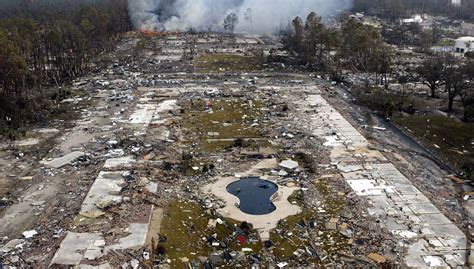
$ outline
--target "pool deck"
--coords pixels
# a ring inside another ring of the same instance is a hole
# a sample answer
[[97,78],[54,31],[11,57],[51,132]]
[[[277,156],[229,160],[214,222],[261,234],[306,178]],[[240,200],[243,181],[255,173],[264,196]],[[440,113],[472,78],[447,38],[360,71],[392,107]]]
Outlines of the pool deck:
[[292,187],[282,186],[278,184],[270,178],[263,176],[262,179],[270,181],[278,186],[278,191],[272,196],[271,200],[276,207],[276,210],[266,215],[252,215],[244,213],[236,206],[240,202],[239,198],[228,192],[226,188],[230,184],[238,180],[242,177],[257,176],[262,175],[261,169],[269,169],[276,168],[278,164],[276,159],[266,159],[254,166],[249,170],[237,176],[229,177],[220,177],[215,182],[203,187],[202,191],[207,194],[213,194],[218,198],[222,200],[226,203],[226,206],[217,211],[224,217],[234,219],[238,221],[245,221],[252,224],[254,228],[258,231],[260,236],[263,241],[270,239],[270,231],[277,226],[278,221],[301,212],[301,208],[299,206],[291,204],[287,199],[296,191],[301,189],[297,187]]

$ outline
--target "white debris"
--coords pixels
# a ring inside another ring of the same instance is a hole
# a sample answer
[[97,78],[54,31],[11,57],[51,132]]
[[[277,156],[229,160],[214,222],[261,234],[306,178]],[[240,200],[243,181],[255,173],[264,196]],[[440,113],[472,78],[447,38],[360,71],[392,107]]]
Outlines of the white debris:
[[372,126],[373,129],[381,131],[386,131],[387,129],[382,127],[374,126]]
[[108,154],[105,155],[105,157],[115,157],[117,158],[122,156],[126,154],[125,153],[123,149],[115,149],[113,150],[109,150]]
[[362,196],[374,196],[381,195],[382,193],[383,188],[376,187],[377,183],[373,180],[364,180],[360,179],[362,180],[347,180],[348,183],[357,195]]
[[28,230],[30,231],[26,231],[21,234],[26,238],[30,238],[38,234],[39,233],[35,230]]
[[337,167],[340,170],[344,173],[346,173],[355,172],[363,169],[363,166],[361,165],[342,165],[338,164]]
[[136,163],[136,161],[133,157],[129,156],[124,157],[107,159],[104,165],[104,168],[109,168],[124,167],[128,167]]
[[14,143],[19,147],[25,147],[37,145],[39,144],[39,139],[37,138],[30,138]]
[[139,261],[135,259],[132,259],[130,262],[131,267],[134,269],[138,268],[139,266]]
[[149,125],[153,118],[153,116],[156,110],[157,106],[156,104],[137,104],[136,109],[131,116],[129,120],[131,124],[138,124]]
[[414,232],[406,230],[400,230],[396,231],[390,231],[394,234],[399,235],[405,238],[409,239],[417,237],[418,234]]
[[72,152],[62,157],[57,158],[53,159],[50,161],[41,161],[40,163],[45,165],[46,167],[55,168],[60,168],[71,163],[77,159],[83,156],[85,156],[85,154],[86,153],[77,151],[78,152]]
[[217,224],[217,220],[209,219],[208,224],[208,228],[215,228]]
[[298,163],[292,160],[288,160],[290,159],[283,161],[278,165],[281,167],[292,170],[297,168],[299,165]]
[[0,253],[7,253],[13,250],[18,248],[22,248],[22,244],[26,241],[23,239],[13,239],[0,248]]
[[441,266],[445,265],[444,261],[439,257],[435,256],[424,256],[423,259],[428,266],[433,267]]

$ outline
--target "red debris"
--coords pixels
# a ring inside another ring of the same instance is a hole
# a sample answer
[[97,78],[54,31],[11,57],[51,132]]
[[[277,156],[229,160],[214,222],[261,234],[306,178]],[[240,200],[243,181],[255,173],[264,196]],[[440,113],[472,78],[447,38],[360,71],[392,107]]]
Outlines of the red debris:
[[247,239],[245,239],[247,238],[241,235],[238,235],[236,238],[240,245],[244,245],[245,244]]

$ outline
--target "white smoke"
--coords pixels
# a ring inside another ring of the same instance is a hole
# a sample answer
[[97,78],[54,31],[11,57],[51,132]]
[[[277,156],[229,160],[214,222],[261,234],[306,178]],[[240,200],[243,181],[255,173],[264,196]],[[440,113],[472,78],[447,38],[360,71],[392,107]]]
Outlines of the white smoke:
[[193,28],[197,30],[206,30],[211,29],[215,31],[219,31],[223,29],[222,25],[225,17],[231,13],[237,14],[239,18],[239,23],[236,30],[240,32],[268,33],[273,32],[282,27],[286,26],[291,19],[297,16],[304,18],[312,11],[325,18],[336,15],[352,7],[352,0],[160,0],[129,0],[129,6],[130,16],[135,28],[142,30],[154,30],[183,31],[189,28]]
[[163,30],[163,27],[160,22],[158,16],[155,12],[159,5],[160,0],[128,0],[128,8],[131,21],[136,30],[146,30],[150,31]]

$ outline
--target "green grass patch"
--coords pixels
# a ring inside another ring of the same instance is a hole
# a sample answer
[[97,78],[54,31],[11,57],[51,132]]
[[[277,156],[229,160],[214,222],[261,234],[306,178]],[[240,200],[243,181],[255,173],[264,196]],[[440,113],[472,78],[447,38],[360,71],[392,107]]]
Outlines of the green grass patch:
[[239,246],[233,235],[235,225],[241,224],[234,220],[226,219],[224,224],[217,224],[216,228],[208,228],[209,219],[217,219],[198,204],[193,202],[178,201],[171,202],[165,210],[161,226],[160,235],[166,237],[166,242],[158,244],[166,248],[166,257],[171,260],[171,268],[186,268],[187,260],[191,261],[196,260],[197,262],[199,256],[207,257],[215,250],[222,249],[219,247],[211,247],[208,242],[202,239],[217,234],[217,241],[225,241],[230,250],[239,250],[245,247],[253,249],[254,253],[259,253],[262,249],[262,245],[260,241]]
[[396,111],[403,111],[411,113],[415,111],[424,110],[427,108],[432,106],[429,102],[418,97],[404,93],[382,89],[384,88],[375,86],[368,89],[354,87],[351,92],[357,97],[357,102],[362,105],[367,107],[372,110],[376,111],[381,116],[387,118],[391,118]]
[[459,122],[453,119],[442,116],[434,115],[427,115],[403,116],[399,115],[394,118],[395,123],[403,128],[408,133],[414,136],[424,145],[441,156],[441,158],[449,163],[458,170],[462,170],[469,173],[471,178],[473,177],[472,168],[474,165],[474,147],[472,143],[474,140],[474,124]]
[[189,137],[196,137],[195,142],[199,149],[206,152],[216,152],[234,144],[234,139],[257,138],[262,136],[259,125],[256,125],[262,113],[261,109],[264,105],[258,101],[248,101],[235,99],[229,100],[212,100],[212,111],[205,111],[206,102],[202,100],[195,100],[187,104],[190,109],[183,117],[183,128],[187,130]]
[[455,45],[455,41],[451,39],[443,39],[439,40],[436,44],[438,46],[453,46]]

